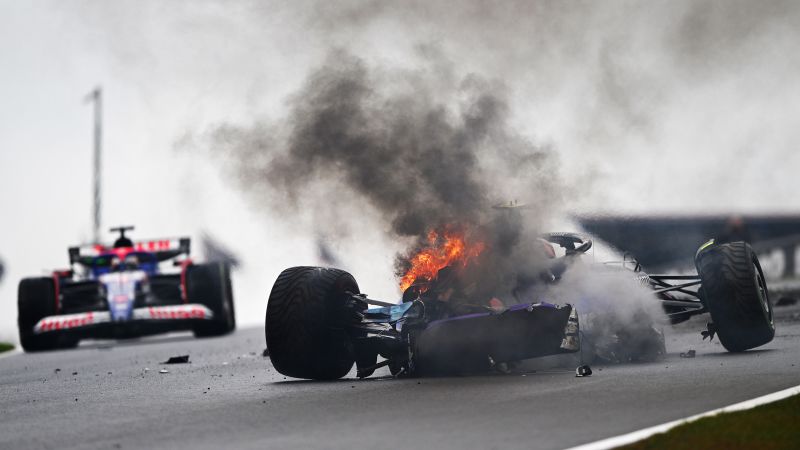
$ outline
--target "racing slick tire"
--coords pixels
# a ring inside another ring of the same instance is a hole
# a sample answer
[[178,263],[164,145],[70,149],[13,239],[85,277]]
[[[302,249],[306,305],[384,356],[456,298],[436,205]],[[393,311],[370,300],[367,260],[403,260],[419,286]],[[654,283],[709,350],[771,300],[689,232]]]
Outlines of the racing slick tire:
[[58,349],[62,340],[58,334],[50,333],[39,335],[34,334],[33,329],[37,322],[43,318],[57,314],[55,283],[53,279],[48,277],[38,277],[21,279],[18,289],[18,323],[20,343],[25,352],[31,352]]
[[357,282],[349,273],[337,269],[313,267],[293,267],[283,271],[276,280],[269,295],[265,321],[266,344],[273,365],[278,372],[291,377],[322,380],[340,379],[352,369],[355,359],[352,343],[344,327],[336,325],[348,293],[360,294]]
[[722,344],[728,351],[739,352],[754,348],[769,342],[774,338],[773,306],[769,298],[767,287],[759,261],[749,244],[739,241],[710,246],[701,250],[697,255],[696,264],[702,283],[702,296],[706,307],[710,313],[714,328]]
[[210,337],[223,335],[232,332],[236,325],[229,265],[221,263],[192,264],[188,267],[186,275],[187,291],[187,298],[190,303],[199,303],[209,308],[213,314],[213,318],[199,323],[193,327],[195,337]]

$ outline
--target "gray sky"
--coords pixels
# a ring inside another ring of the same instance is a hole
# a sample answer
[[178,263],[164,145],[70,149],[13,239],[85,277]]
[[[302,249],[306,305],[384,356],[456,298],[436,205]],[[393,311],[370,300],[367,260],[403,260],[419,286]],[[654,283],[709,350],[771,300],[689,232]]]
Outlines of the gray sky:
[[[472,72],[504,84],[510,93],[513,122],[520,133],[557,151],[573,211],[637,213],[796,212],[800,206],[796,176],[800,161],[796,147],[800,133],[800,6],[794,2],[494,2],[438,2],[28,1],[0,0],[0,212],[0,253],[8,268],[0,289],[0,339],[15,339],[16,287],[19,278],[66,265],[66,247],[89,238],[91,189],[91,110],[82,97],[99,83],[105,93],[104,226],[135,223],[138,237],[197,235],[206,229],[242,255],[245,266],[234,279],[240,324],[261,323],[270,285],[282,267],[316,262],[313,238],[289,218],[274,217],[242,193],[213,160],[175,143],[223,122],[242,125],[282,120],[287,98],[300,87],[309,71],[322,62],[332,48],[342,48],[387,71],[420,67],[434,59],[460,79]],[[392,257],[403,245],[388,239],[379,227],[362,225],[351,238],[332,243],[370,294],[393,297]],[[346,259],[350,253],[373,256]]]

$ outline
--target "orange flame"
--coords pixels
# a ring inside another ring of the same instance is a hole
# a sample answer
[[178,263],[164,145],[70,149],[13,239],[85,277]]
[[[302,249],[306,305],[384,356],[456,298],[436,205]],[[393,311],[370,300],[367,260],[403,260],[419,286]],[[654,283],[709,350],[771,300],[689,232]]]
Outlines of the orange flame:
[[402,277],[400,281],[400,289],[404,291],[418,280],[429,281],[436,278],[438,271],[448,266],[464,267],[483,252],[486,245],[482,242],[468,243],[464,232],[449,230],[443,232],[441,237],[434,229],[428,233],[428,245],[410,258],[410,268]]

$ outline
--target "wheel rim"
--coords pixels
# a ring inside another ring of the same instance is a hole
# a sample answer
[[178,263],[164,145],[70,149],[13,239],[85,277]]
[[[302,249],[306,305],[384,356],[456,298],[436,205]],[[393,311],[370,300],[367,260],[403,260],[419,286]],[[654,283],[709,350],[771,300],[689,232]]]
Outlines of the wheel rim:
[[764,279],[763,274],[757,264],[753,264],[754,268],[756,285],[758,292],[759,299],[761,303],[762,309],[771,326],[773,326],[773,322],[772,313],[770,306],[766,284]]

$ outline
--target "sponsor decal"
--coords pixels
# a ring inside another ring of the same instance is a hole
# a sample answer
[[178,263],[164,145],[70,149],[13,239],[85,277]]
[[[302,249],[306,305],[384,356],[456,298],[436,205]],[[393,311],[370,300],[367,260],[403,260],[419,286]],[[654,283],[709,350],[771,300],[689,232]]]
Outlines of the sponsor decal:
[[53,331],[65,330],[83,327],[110,321],[110,314],[107,312],[89,312],[85,313],[73,314],[58,316],[50,316],[42,319],[34,326],[34,333],[41,333]]
[[706,242],[702,245],[699,248],[696,253],[696,257],[705,249],[715,244],[715,239],[710,239],[710,240]]
[[133,315],[134,319],[165,320],[198,319],[211,319],[213,316],[213,312],[203,305],[195,304],[185,304],[187,305],[167,306],[158,306],[143,308],[138,308],[134,310]]
[[133,243],[133,247],[124,247],[118,248],[108,247],[98,244],[90,245],[86,245],[78,247],[78,254],[81,256],[97,256],[110,253],[111,254],[124,255],[133,251],[140,252],[154,252],[172,250],[180,248],[180,239],[153,239],[155,240],[137,241]]
[[159,251],[168,250],[172,248],[172,241],[167,239],[168,240],[155,240],[140,242],[136,242],[133,247],[138,251]]

